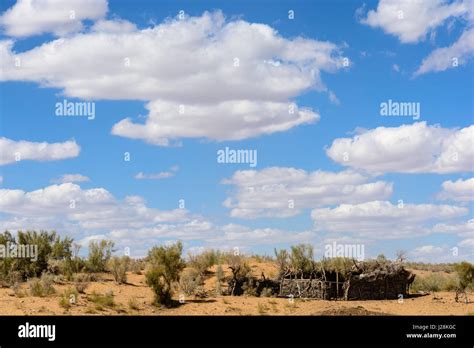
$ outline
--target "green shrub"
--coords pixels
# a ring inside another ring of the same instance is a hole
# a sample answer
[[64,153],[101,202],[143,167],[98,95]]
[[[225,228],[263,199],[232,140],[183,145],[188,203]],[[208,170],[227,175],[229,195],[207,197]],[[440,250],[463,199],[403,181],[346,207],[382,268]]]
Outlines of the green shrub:
[[114,242],[106,240],[102,240],[100,241],[91,241],[89,244],[89,252],[87,264],[87,267],[90,272],[107,272],[107,264],[111,257],[113,252]]
[[54,232],[40,231],[41,232],[31,231],[26,232],[18,231],[16,239],[10,232],[6,231],[0,235],[0,244],[13,246],[17,248],[28,246],[35,246],[37,254],[34,258],[11,258],[4,257],[0,258],[0,279],[11,283],[11,272],[19,272],[23,280],[32,277],[39,277],[44,272],[48,271],[48,262],[51,260],[65,260],[71,257],[71,251],[72,239],[66,237],[63,239]]
[[179,288],[185,295],[190,296],[196,294],[200,289],[198,288],[202,287],[203,283],[201,276],[197,270],[193,269],[187,269],[180,275],[179,284]]
[[411,286],[411,291],[414,292],[424,291],[428,292],[449,291],[454,290],[457,286],[457,280],[454,276],[449,276],[438,273],[433,273],[424,277],[417,276]]
[[474,288],[474,265],[468,262],[462,262],[460,263],[455,265],[454,268],[458,277],[459,283],[459,287],[461,290],[472,289]]
[[42,275],[40,279],[36,278],[30,280],[28,283],[31,296],[44,297],[52,294],[56,292],[53,286],[53,277],[50,275],[46,273]]
[[77,303],[79,296],[79,294],[76,288],[69,288],[65,290],[64,291],[60,298],[59,303],[60,306],[66,309],[68,309],[73,305]]
[[122,257],[113,257],[110,261],[110,269],[116,282],[119,284],[126,283],[127,281],[127,276],[126,272],[127,272],[129,267],[130,259],[127,255]]
[[197,255],[188,254],[188,259],[189,257],[188,265],[193,268],[203,277],[207,273],[209,268],[216,264],[219,260],[220,256],[215,250],[209,250]]
[[314,268],[313,253],[313,247],[309,244],[300,244],[296,246],[291,246],[291,253],[289,257],[290,266],[295,275],[303,273],[303,274],[312,272]]
[[172,301],[171,301],[173,289],[172,288],[173,284],[179,281],[179,276],[181,272],[185,267],[185,263],[181,257],[182,251],[182,242],[178,242],[175,244],[168,246],[153,247],[148,254],[149,269],[146,274],[146,282],[153,290],[155,294],[155,300],[157,304],[170,305]]
[[103,310],[105,308],[114,308],[115,306],[114,295],[111,291],[105,294],[99,294],[95,292],[92,293],[87,299],[95,304],[95,309],[99,310]]

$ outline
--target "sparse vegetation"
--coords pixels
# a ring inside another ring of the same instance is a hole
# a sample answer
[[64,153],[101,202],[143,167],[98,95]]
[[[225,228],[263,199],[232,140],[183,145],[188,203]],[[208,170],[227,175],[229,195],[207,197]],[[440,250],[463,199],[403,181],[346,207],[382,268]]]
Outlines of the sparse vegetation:
[[169,306],[172,302],[173,284],[179,281],[180,273],[185,268],[185,263],[181,256],[182,252],[182,242],[178,242],[169,246],[153,247],[148,254],[149,269],[146,274],[146,279],[147,283],[153,290],[155,294],[155,303]]
[[138,311],[139,309],[140,311],[140,307],[136,298],[133,297],[129,299],[128,304],[129,309]]
[[93,302],[96,310],[103,310],[106,308],[114,308],[115,306],[114,296],[113,292],[109,292],[105,294],[99,294],[95,292],[93,292],[87,299],[91,302]]
[[87,267],[90,272],[103,272],[107,271],[107,265],[112,255],[114,244],[114,242],[106,240],[102,240],[98,241],[91,241],[89,244],[89,252],[87,264]]
[[217,252],[213,250],[207,250],[200,254],[195,255],[189,254],[188,257],[189,258],[188,265],[193,268],[199,273],[201,277],[204,277],[208,271],[208,269],[214,265],[219,262],[221,255]]
[[130,260],[131,259],[127,256],[122,256],[124,257],[113,257],[110,261],[110,268],[113,276],[115,280],[118,284],[126,283],[127,281],[127,274],[126,274],[129,268]]
[[200,273],[192,268],[184,270],[180,277],[179,282],[179,287],[182,292],[187,296],[194,295],[201,290],[203,283]]
[[55,290],[53,286],[53,280],[51,275],[45,273],[40,277],[42,278],[35,278],[31,279],[28,283],[30,295],[33,296],[40,297],[44,297],[55,293]]

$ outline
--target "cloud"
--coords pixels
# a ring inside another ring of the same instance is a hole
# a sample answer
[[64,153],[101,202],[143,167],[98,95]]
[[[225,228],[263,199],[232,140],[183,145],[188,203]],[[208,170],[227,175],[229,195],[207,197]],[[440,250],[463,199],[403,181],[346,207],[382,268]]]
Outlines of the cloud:
[[134,123],[130,118],[122,120],[113,126],[112,134],[135,139],[140,139],[154,145],[167,146],[174,144],[173,140],[181,138],[206,138],[219,141],[232,140],[240,140],[270,133],[285,131],[302,124],[314,123],[319,120],[320,116],[309,109],[294,107],[290,114],[290,103],[262,102],[257,102],[245,100],[228,101],[217,104],[204,105],[194,104],[186,106],[162,101],[155,101],[146,105],[149,113],[145,124]]
[[463,239],[459,244],[459,246],[468,248],[472,251],[474,248],[474,238]]
[[474,200],[474,178],[464,180],[459,178],[456,182],[450,180],[442,183],[442,190],[437,196],[438,199],[443,200],[450,200],[463,202],[472,201]]
[[474,219],[471,219],[465,222],[455,223],[441,223],[437,224],[433,227],[433,231],[439,233],[444,233],[455,234],[462,237],[470,237],[474,236]]
[[455,43],[450,46],[436,49],[427,56],[422,62],[420,66],[414,75],[419,75],[430,72],[440,72],[456,66],[465,64],[468,61],[474,56],[474,28],[464,31],[459,39]]
[[[223,181],[224,184],[234,185],[236,189],[231,196],[225,200],[224,205],[231,209],[231,217],[247,218],[268,217],[287,217],[299,214],[302,209],[341,203],[358,203],[372,200],[388,198],[393,192],[392,184],[382,181],[370,182],[370,177],[351,171],[335,172],[316,171],[308,172],[300,169],[280,167],[271,167],[259,171],[255,170],[236,171],[231,178]],[[290,207],[291,201],[294,207]]]
[[274,246],[283,243],[287,243],[292,244],[309,242],[315,238],[315,233],[310,231],[294,232],[296,231],[288,231],[272,228],[259,228],[253,229],[237,224],[227,224],[220,229],[223,233],[214,238],[208,238],[207,243],[212,246],[224,249],[237,247],[242,248],[254,247],[256,245],[270,245]]
[[100,20],[95,23],[94,24],[91,29],[92,31],[100,33],[100,32],[105,33],[122,33],[133,32],[137,30],[137,27],[132,23],[126,20],[120,19],[116,19],[112,20]]
[[368,25],[375,28],[381,28],[385,33],[397,36],[402,43],[415,43],[424,40],[427,34],[446,22],[449,18],[456,17],[466,17],[469,13],[469,1],[455,1],[451,3],[447,3],[443,0],[418,1],[408,0],[380,0],[376,10],[371,10],[367,13],[367,17],[360,19],[361,23]]
[[102,229],[107,230],[119,228],[140,228],[161,223],[177,221],[185,221],[190,218],[186,209],[177,209],[165,211],[147,207],[144,199],[138,196],[128,196],[121,200],[116,199],[113,195],[104,188],[82,189],[77,185],[72,183],[65,183],[60,185],[52,185],[35,191],[27,192],[22,190],[6,189],[0,189],[0,212],[10,215],[10,222],[16,218],[25,218],[33,221],[37,218],[42,226],[49,223],[50,227],[54,227],[59,222],[60,226],[69,226],[73,228],[87,230],[97,230]]
[[474,165],[474,150],[472,145],[474,140],[474,125],[461,129],[449,129],[438,126],[428,126],[425,121],[408,125],[404,125],[397,127],[380,127],[363,132],[351,138],[341,138],[335,139],[330,147],[326,149],[327,155],[333,160],[345,166],[374,173],[396,172],[401,173],[443,173],[472,172]]
[[430,234],[432,232],[429,226],[432,220],[450,219],[465,215],[469,213],[468,208],[446,205],[418,204],[412,204],[394,205],[387,201],[373,201],[359,204],[343,204],[333,208],[319,208],[312,211],[311,216],[314,222],[316,231],[355,233],[358,235],[377,239],[410,237]]
[[0,141],[0,165],[2,165],[24,160],[47,161],[60,160],[79,156],[80,148],[73,139],[62,143],[32,142],[26,141],[15,141],[1,136]]
[[[450,46],[436,49],[425,58],[415,73],[414,77],[429,72],[438,72],[464,64],[474,56],[474,31],[472,27],[474,23],[474,9],[470,0],[448,2],[444,0],[419,1],[407,0],[402,1],[394,0],[380,0],[377,9],[369,11],[366,18],[360,18],[360,22],[369,26],[382,28],[385,33],[396,36],[403,43],[416,43],[425,40],[429,34],[430,40],[435,41],[437,28],[444,25],[450,19],[459,19],[465,28],[457,41]],[[363,17],[360,12],[365,12],[364,7],[357,11],[359,17]],[[452,20],[448,25],[448,31],[453,24]],[[457,61],[453,65],[453,59]]]
[[4,12],[0,18],[0,24],[6,35],[16,37],[24,37],[43,34],[44,33],[52,33],[59,36],[78,31],[83,28],[82,20],[95,20],[105,16],[108,8],[107,0],[69,0],[65,1],[49,0],[18,0],[15,5]]
[[268,25],[237,20],[227,21],[220,11],[206,12],[201,16],[168,19],[159,25],[141,30],[117,20],[96,23],[92,31],[55,40],[21,53],[14,53],[12,40],[0,41],[2,57],[0,81],[34,81],[45,87],[60,88],[66,96],[87,99],[144,100],[149,113],[143,124],[128,116],[113,126],[112,134],[142,140],[151,144],[165,146],[179,144],[180,138],[203,138],[217,141],[238,140],[285,131],[297,126],[317,122],[319,114],[307,107],[296,105],[295,98],[307,91],[328,91],[321,78],[321,72],[335,72],[343,67],[342,47],[333,43],[299,37],[286,39]]
[[162,172],[154,174],[144,174],[143,172],[139,172],[133,177],[136,179],[152,179],[156,180],[168,178],[172,177],[176,174],[173,172]]
[[51,180],[51,182],[56,183],[65,183],[82,182],[86,182],[90,181],[90,178],[86,176],[84,176],[80,174],[64,174],[59,178]]

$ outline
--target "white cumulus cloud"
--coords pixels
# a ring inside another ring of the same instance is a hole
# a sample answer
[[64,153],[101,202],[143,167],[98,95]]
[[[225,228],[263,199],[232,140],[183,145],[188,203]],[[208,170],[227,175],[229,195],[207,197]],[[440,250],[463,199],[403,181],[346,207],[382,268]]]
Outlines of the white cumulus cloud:
[[395,172],[402,173],[444,173],[471,172],[474,168],[474,149],[472,145],[474,140],[474,126],[458,129],[451,129],[427,125],[425,121],[396,127],[380,127],[365,131],[351,138],[341,138],[335,139],[330,147],[326,149],[326,153],[332,160],[349,167],[375,173]]
[[81,30],[83,27],[82,20],[95,20],[105,16],[108,8],[107,0],[18,0],[14,5],[3,13],[0,17],[0,25],[6,35],[17,37],[24,37],[48,33],[52,33],[58,36]]
[[445,200],[449,200],[465,202],[474,200],[474,178],[470,178],[465,180],[459,179],[454,182],[450,180],[446,181],[442,183],[442,190],[437,196],[438,199]]
[[469,211],[467,208],[448,205],[418,204],[411,204],[395,205],[387,201],[374,201],[357,204],[342,204],[334,208],[319,208],[312,210],[311,216],[315,224],[315,229],[319,231],[334,232],[356,233],[359,236],[371,237],[377,239],[410,237],[431,234],[431,229],[430,224],[432,220],[445,220],[466,215]]
[[343,68],[342,45],[300,37],[286,39],[268,25],[236,20],[228,21],[220,11],[206,12],[201,16],[169,19],[158,25],[141,30],[135,28],[132,24],[118,20],[100,21],[88,32],[61,38],[20,53],[13,52],[13,40],[0,40],[0,52],[2,56],[0,81],[34,81],[44,86],[62,89],[66,96],[87,99],[144,100],[149,112],[144,124],[129,115],[113,126],[112,134],[142,140],[152,144],[166,146],[179,143],[180,138],[204,138],[218,141],[243,139],[285,131],[297,126],[318,121],[320,115],[309,108],[296,105],[295,98],[309,90],[328,91],[321,79],[321,72],[333,72]]
[[73,140],[68,141],[61,143],[33,142],[27,141],[15,141],[4,137],[0,137],[0,165],[3,165],[24,160],[49,161],[59,160],[76,157],[79,155],[80,149],[79,145]]
[[271,167],[259,171],[255,170],[236,171],[231,178],[223,181],[224,184],[234,185],[235,189],[231,197],[227,198],[223,205],[231,209],[231,216],[242,218],[273,217],[287,217],[299,214],[302,209],[341,203],[355,203],[388,198],[393,192],[392,184],[382,181],[370,182],[370,177],[351,171],[335,172],[316,171],[308,172],[300,169],[280,167]]

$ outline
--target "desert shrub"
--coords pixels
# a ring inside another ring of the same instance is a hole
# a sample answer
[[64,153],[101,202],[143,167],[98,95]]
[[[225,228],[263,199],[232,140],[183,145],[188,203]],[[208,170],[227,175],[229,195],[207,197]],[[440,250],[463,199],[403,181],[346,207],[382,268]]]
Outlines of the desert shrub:
[[277,250],[275,247],[274,251],[275,255],[275,260],[278,270],[278,274],[279,272],[278,278],[281,278],[289,268],[289,255],[287,250],[285,249]]
[[203,277],[207,273],[209,268],[216,264],[219,260],[220,256],[216,251],[212,250],[208,250],[200,254],[195,255],[189,254],[188,257],[189,258],[188,265],[193,268]]
[[134,310],[138,310],[136,311],[140,310],[140,307],[137,300],[135,299],[137,298],[130,298],[128,302],[128,305],[129,309]]
[[75,275],[74,276],[75,287],[79,293],[85,293],[85,291],[91,281],[94,281],[90,274],[80,273]]
[[201,276],[197,270],[190,268],[192,269],[185,269],[180,276],[179,283],[179,287],[182,292],[188,296],[193,295],[197,293],[200,287],[202,287],[203,283]]
[[0,244],[4,245],[8,245],[18,250],[27,246],[34,246],[36,253],[35,257],[14,258],[10,257],[4,257],[0,258],[0,278],[11,282],[10,273],[15,271],[20,273],[23,279],[31,277],[38,277],[44,272],[48,270],[48,260],[64,260],[71,256],[71,249],[72,239],[66,237],[63,239],[54,232],[40,231],[41,232],[31,231],[26,232],[18,231],[16,238],[10,232],[6,231],[0,235]]
[[49,259],[47,263],[47,272],[54,275],[64,274],[65,269],[66,267],[65,262],[66,264],[65,260],[51,259]]
[[474,288],[474,265],[468,262],[462,262],[460,263],[455,265],[454,268],[458,277],[459,287],[461,290],[472,289]]
[[248,294],[252,291],[252,287],[248,284],[252,277],[251,267],[248,264],[243,256],[239,255],[232,255],[227,256],[227,260],[230,269],[232,273],[232,277],[228,280],[228,295],[237,295]]
[[296,246],[291,246],[291,252],[289,257],[290,267],[292,271],[295,275],[302,274],[306,274],[312,272],[314,268],[313,251],[313,247],[308,244],[300,244]]
[[59,305],[65,309],[69,309],[72,305],[76,304],[79,296],[77,289],[73,287],[74,288],[69,288],[65,290],[64,291],[61,296],[59,300]]
[[126,271],[127,273],[129,267],[130,259],[127,255],[122,257],[113,257],[110,261],[110,269],[116,282],[119,284],[125,283],[127,282],[127,278]]
[[433,273],[427,276],[423,277],[417,276],[411,286],[411,290],[414,292],[423,291],[429,292],[448,291],[453,290],[456,286],[456,282],[455,278],[437,273]]
[[105,294],[99,294],[95,292],[94,292],[89,296],[87,298],[89,301],[94,303],[95,307],[95,309],[99,310],[103,310],[105,308],[111,308],[115,307],[114,295],[112,291],[110,291]]
[[146,282],[153,290],[155,294],[155,300],[157,304],[170,305],[173,291],[172,285],[179,281],[180,272],[185,268],[185,263],[181,257],[182,251],[182,242],[178,242],[174,244],[167,246],[154,247],[149,251],[148,256],[149,268],[146,274]]
[[132,273],[139,275],[141,275],[144,268],[142,260],[130,259],[130,264],[129,268]]
[[114,241],[104,240],[98,241],[91,241],[89,244],[89,253],[87,263],[87,269],[91,272],[103,272],[107,271],[107,264],[110,259],[112,255],[114,245]]
[[42,278],[36,278],[29,280],[28,284],[29,288],[30,296],[44,297],[52,294],[56,292],[53,286],[53,277],[50,275],[45,273],[40,277]]
[[76,290],[80,293],[84,294],[85,292],[85,291],[89,285],[89,283],[81,282],[83,283],[76,283],[75,286]]

